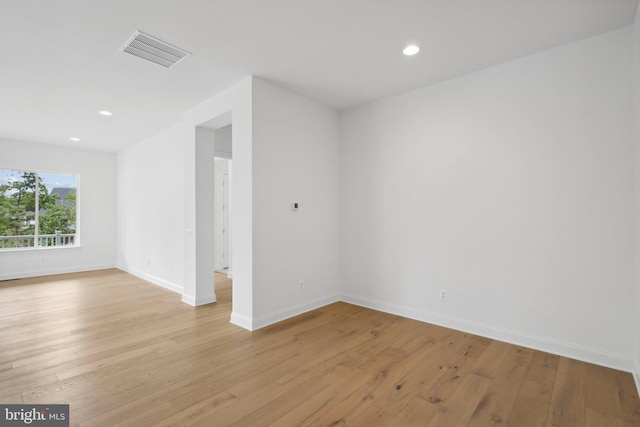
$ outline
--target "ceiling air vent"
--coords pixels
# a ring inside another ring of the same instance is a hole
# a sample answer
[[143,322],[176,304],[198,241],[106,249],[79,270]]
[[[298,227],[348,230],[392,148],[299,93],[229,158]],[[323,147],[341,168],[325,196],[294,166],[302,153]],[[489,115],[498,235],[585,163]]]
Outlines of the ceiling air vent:
[[183,50],[141,32],[137,31],[120,50],[138,57],[168,68],[172,67],[191,54]]

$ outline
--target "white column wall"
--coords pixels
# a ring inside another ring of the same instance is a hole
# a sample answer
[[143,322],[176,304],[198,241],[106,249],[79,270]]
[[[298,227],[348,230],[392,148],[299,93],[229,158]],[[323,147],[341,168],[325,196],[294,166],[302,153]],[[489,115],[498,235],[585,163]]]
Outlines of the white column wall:
[[[254,79],[253,92],[253,237],[254,258],[253,283],[254,312],[253,327],[257,328],[337,300],[339,287],[338,267],[339,263],[339,233],[338,124],[336,112],[260,79]],[[233,163],[235,193],[237,183],[235,174],[238,163],[237,151],[234,144]],[[298,202],[300,207],[296,212],[291,209],[291,202]],[[234,253],[234,280],[238,272]]]
[[184,170],[182,191],[184,211],[184,220],[182,224],[184,236],[184,282],[183,299],[187,301],[197,301],[197,247],[196,242],[198,210],[196,200],[197,196],[196,157],[196,126],[213,119],[230,115],[233,133],[233,146],[234,166],[232,171],[233,189],[232,195],[233,215],[232,247],[234,268],[233,295],[231,322],[252,330],[253,308],[253,203],[252,196],[253,192],[252,119],[252,91],[253,77],[243,81],[221,93],[194,107],[185,113],[183,124],[183,140]]

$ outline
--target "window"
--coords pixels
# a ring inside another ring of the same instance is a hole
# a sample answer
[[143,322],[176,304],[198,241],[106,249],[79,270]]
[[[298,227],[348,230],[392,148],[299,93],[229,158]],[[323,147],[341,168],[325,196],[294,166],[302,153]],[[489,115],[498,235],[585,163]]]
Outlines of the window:
[[5,249],[36,248],[70,246],[77,246],[79,242],[76,226],[77,222],[77,198],[78,176],[70,174],[60,174],[0,169],[0,250]]

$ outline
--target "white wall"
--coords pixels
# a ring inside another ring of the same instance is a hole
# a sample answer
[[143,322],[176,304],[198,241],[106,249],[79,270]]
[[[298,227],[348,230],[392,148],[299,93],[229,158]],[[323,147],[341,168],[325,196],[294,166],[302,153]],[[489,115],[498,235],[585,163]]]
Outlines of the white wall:
[[[341,119],[341,290],[344,300],[617,368],[630,369],[634,348],[630,335],[634,318],[633,254],[632,29],[627,28],[343,112]],[[445,300],[438,299],[441,288],[448,292]]]
[[82,247],[58,249],[45,249],[22,251],[3,251],[0,255],[0,280],[25,277],[108,268],[115,267],[116,250],[114,237],[116,228],[115,206],[116,202],[116,158],[115,154],[53,146],[44,144],[0,139],[0,168],[9,169],[79,174],[78,200],[79,204],[78,222]]
[[253,195],[252,120],[252,94],[253,78],[248,78],[185,112],[182,125],[183,133],[183,145],[184,174],[182,184],[184,220],[181,224],[185,235],[184,254],[184,277],[183,300],[198,302],[198,290],[209,283],[198,283],[197,276],[198,267],[197,258],[197,218],[199,214],[196,202],[198,195],[196,169],[196,127],[204,123],[217,122],[227,126],[230,119],[233,129],[233,147],[234,165],[232,169],[233,191],[232,195],[233,217],[232,244],[234,272],[231,322],[252,330],[253,308]]
[[[206,302],[212,283],[209,272],[213,265],[212,253],[201,245],[212,232],[213,221],[201,222],[211,210],[201,202],[213,194],[203,183],[213,183],[204,172],[213,170],[202,163],[202,139],[211,131],[198,126],[230,120],[233,127],[226,127],[233,135],[232,201],[233,305],[231,321],[248,329],[255,329],[336,300],[339,292],[338,139],[338,113],[257,78],[250,78],[185,112],[183,124],[133,146],[119,155],[119,267],[149,280],[182,292],[184,301],[197,305]],[[176,245],[169,248],[154,232],[163,225]],[[177,201],[167,210],[163,208],[165,201],[158,192]],[[293,213],[290,203],[295,200],[301,204],[299,211]],[[153,185],[158,190],[148,195],[145,189]],[[217,148],[218,130],[213,137]],[[147,217],[149,211],[153,212],[153,218]]]
[[634,49],[633,55],[634,63],[633,88],[634,100],[633,118],[634,122],[634,169],[635,209],[634,213],[635,219],[635,251],[634,255],[635,267],[635,316],[633,329],[635,342],[634,357],[634,377],[639,391],[640,389],[640,7],[636,16],[633,35]]
[[251,319],[251,226],[251,204],[245,201],[251,197],[250,151],[251,121],[251,78],[185,112],[183,122],[129,148],[118,154],[118,267],[133,274],[182,294],[182,300],[195,306],[215,301],[213,282],[213,238],[208,235],[213,233],[213,187],[215,130],[197,126],[221,115],[235,121],[238,126],[238,144],[241,158],[249,158],[248,167],[240,168],[243,184],[249,188],[237,197],[241,206],[239,224],[246,226],[238,233],[244,244],[240,244],[241,262],[247,272],[234,280],[234,322],[249,327],[243,319]]
[[117,235],[118,249],[117,266],[126,271],[160,285],[181,293],[183,289],[184,216],[183,209],[183,167],[182,126],[175,126],[118,153],[118,220]]
[[[254,329],[337,300],[339,285],[338,267],[339,263],[338,170],[338,124],[336,112],[260,79],[253,79],[253,279]],[[236,190],[236,169],[239,160],[234,139],[234,193]],[[291,208],[292,200],[300,204],[299,210],[294,212]],[[234,253],[234,279],[237,271]],[[302,280],[304,289],[299,289]]]
[[202,305],[216,301],[214,281],[214,253],[215,235],[214,230],[215,214],[214,210],[215,204],[215,131],[211,129],[196,127],[195,141],[196,145],[195,149],[196,197],[196,257],[197,269],[196,274],[197,290],[193,300],[187,292],[183,296],[183,300],[193,305]]
[[[337,113],[260,79],[250,78],[186,112],[182,125],[164,132],[121,153],[119,157],[119,266],[142,277],[182,292],[184,301],[198,306],[212,284],[209,271],[213,266],[213,255],[201,245],[212,232],[213,220],[205,224],[201,221],[211,210],[201,202],[214,194],[202,185],[213,182],[204,172],[214,170],[202,164],[202,141],[207,130],[198,126],[227,117],[231,120],[233,137],[232,240],[234,278],[232,322],[249,329],[255,329],[336,300],[338,296],[339,225],[338,214],[338,128]],[[171,239],[179,242],[182,234],[184,246],[166,247],[153,233],[159,224],[166,224]],[[151,184],[176,200],[170,211],[162,210],[164,200],[156,194],[140,195]],[[302,205],[298,212],[292,212],[290,204],[294,199]],[[154,211],[153,220],[146,217],[148,210]],[[163,174],[171,166],[175,174]],[[182,268],[182,283],[178,278]]]
[[215,130],[215,146],[216,156],[227,159],[232,159],[232,125],[228,125]]

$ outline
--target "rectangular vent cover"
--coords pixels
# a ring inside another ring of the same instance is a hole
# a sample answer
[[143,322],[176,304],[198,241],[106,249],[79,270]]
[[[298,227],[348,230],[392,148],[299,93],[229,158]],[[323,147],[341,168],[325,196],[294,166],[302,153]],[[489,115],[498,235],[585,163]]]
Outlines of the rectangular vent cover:
[[178,63],[189,56],[189,53],[181,49],[171,45],[139,31],[134,34],[120,50],[138,57],[152,62],[167,68],[171,68]]

